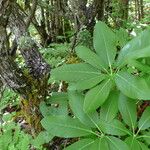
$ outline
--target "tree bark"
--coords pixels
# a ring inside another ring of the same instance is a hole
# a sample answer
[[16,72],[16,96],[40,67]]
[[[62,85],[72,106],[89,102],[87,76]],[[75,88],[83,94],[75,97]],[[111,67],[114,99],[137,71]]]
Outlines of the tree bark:
[[144,7],[143,0],[140,0],[140,6],[141,18],[144,18]]
[[104,8],[105,0],[95,0],[94,2],[97,15],[97,20],[102,20],[100,21],[104,20]]
[[[120,27],[119,28],[124,26],[125,28],[125,25],[128,19],[128,12],[129,4],[129,0],[119,0],[119,6],[118,17],[116,23],[116,27]],[[118,1],[115,2],[118,3]]]
[[[22,104],[21,109],[22,107],[22,114],[25,119],[30,126],[32,135],[33,135],[41,130],[40,120],[41,116],[39,110],[39,105],[41,101],[45,100],[47,92],[47,82],[49,77],[50,67],[45,61],[42,56],[39,52],[36,43],[32,39],[27,31],[27,27],[29,26],[29,21],[25,22],[24,20],[24,16],[20,10],[18,9],[17,5],[14,0],[1,0],[0,9],[0,79],[10,88],[16,92],[21,95]],[[21,54],[25,61],[28,72],[24,72],[24,70],[20,69],[18,65],[15,61],[10,52],[12,49],[9,43],[9,37],[7,33],[7,28],[10,27],[11,31],[14,35],[17,46]]]

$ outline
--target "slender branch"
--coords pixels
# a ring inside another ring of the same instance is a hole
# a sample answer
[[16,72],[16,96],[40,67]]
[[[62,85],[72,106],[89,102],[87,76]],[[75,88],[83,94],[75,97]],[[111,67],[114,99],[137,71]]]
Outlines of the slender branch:
[[27,30],[29,26],[32,21],[32,19],[34,16],[36,10],[37,4],[37,0],[33,0],[33,4],[31,10],[30,15],[27,19],[26,24],[26,28]]

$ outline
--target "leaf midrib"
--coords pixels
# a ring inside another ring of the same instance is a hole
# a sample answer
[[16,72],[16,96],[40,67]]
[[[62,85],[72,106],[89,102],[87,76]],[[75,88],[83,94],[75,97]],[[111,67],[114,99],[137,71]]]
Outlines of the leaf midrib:
[[84,128],[71,126],[70,125],[66,125],[58,123],[54,123],[54,122],[51,124],[56,125],[62,127],[75,129],[88,132],[88,133],[92,133],[92,131]]
[[91,78],[87,77],[89,78],[84,78],[80,80],[78,80],[80,81],[76,83],[78,83],[82,81],[86,81],[89,80],[87,81],[95,79],[99,77],[100,78],[104,78],[106,76],[101,74],[96,76],[95,76]]
[[[110,79],[109,79],[98,92],[94,97],[94,99],[93,97],[94,101],[99,94],[99,93],[103,92],[102,91],[105,87],[110,81]],[[88,110],[90,106],[91,108],[91,103],[93,102],[92,100],[90,104],[89,102]],[[99,86],[100,86],[100,85],[99,84]],[[94,102],[95,104],[95,101]]]
[[135,85],[130,83],[131,82],[127,82],[129,81],[125,79],[125,78],[118,74],[115,74],[126,82],[131,86],[137,90],[138,92],[143,94],[140,89],[138,89]]
[[94,72],[84,71],[61,71],[61,73],[72,73],[70,72],[75,73],[83,73],[86,74],[84,73],[89,74],[93,74],[100,75],[102,73],[98,72]]
[[82,150],[88,146],[94,143],[95,141],[94,140],[89,143],[80,148],[79,150]]
[[109,102],[109,106],[106,114],[106,121],[108,121],[108,116],[110,112],[110,109],[112,105],[111,106],[112,102],[112,100],[110,104]]
[[109,141],[119,150],[120,150],[116,144],[115,145],[115,141],[114,143],[109,137],[105,137],[108,138]]
[[115,128],[113,129],[117,129],[130,135],[131,134],[127,131],[123,129],[118,127],[119,126],[112,125],[106,122],[104,123],[108,125],[110,125],[108,126]]
[[148,117],[139,128],[139,132],[142,128],[147,122],[148,121],[150,120],[150,117]]
[[[104,35],[103,31],[101,29],[103,40],[105,45],[105,49],[108,63],[111,70],[111,66],[110,59],[108,53],[108,49]],[[98,32],[99,37],[101,40],[100,32]]]
[[126,104],[127,111],[129,115],[130,120],[133,131],[134,131],[134,124],[129,110]]

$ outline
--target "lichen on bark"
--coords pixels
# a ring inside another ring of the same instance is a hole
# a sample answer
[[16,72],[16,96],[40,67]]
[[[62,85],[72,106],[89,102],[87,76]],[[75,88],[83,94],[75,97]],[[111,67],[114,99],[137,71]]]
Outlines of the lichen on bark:
[[32,39],[32,38],[27,35],[24,35],[20,37],[18,44],[19,48],[22,49],[27,50],[34,46],[35,43]]

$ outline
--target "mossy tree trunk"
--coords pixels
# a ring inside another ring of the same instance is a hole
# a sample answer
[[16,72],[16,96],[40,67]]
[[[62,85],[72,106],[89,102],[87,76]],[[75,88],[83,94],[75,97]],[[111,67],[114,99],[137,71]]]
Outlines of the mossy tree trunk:
[[[23,114],[24,119],[29,123],[30,127],[30,131],[33,135],[41,130],[40,122],[40,118],[41,120],[39,109],[39,105],[41,101],[45,100],[47,89],[47,83],[49,75],[50,70],[50,66],[46,63],[42,56],[39,52],[36,43],[32,39],[27,31],[27,29],[30,23],[29,18],[25,19],[29,22],[24,22],[25,18],[21,12],[18,8],[15,0],[2,0],[0,6],[0,78],[4,84],[5,84],[10,88],[19,94],[20,94],[22,102],[22,106],[21,106]],[[19,50],[22,56],[25,61],[26,67],[28,71],[25,71],[19,67],[15,60],[16,50]],[[10,33],[7,32],[7,29],[9,29],[11,33],[15,38],[14,41],[15,45],[10,43]]]

